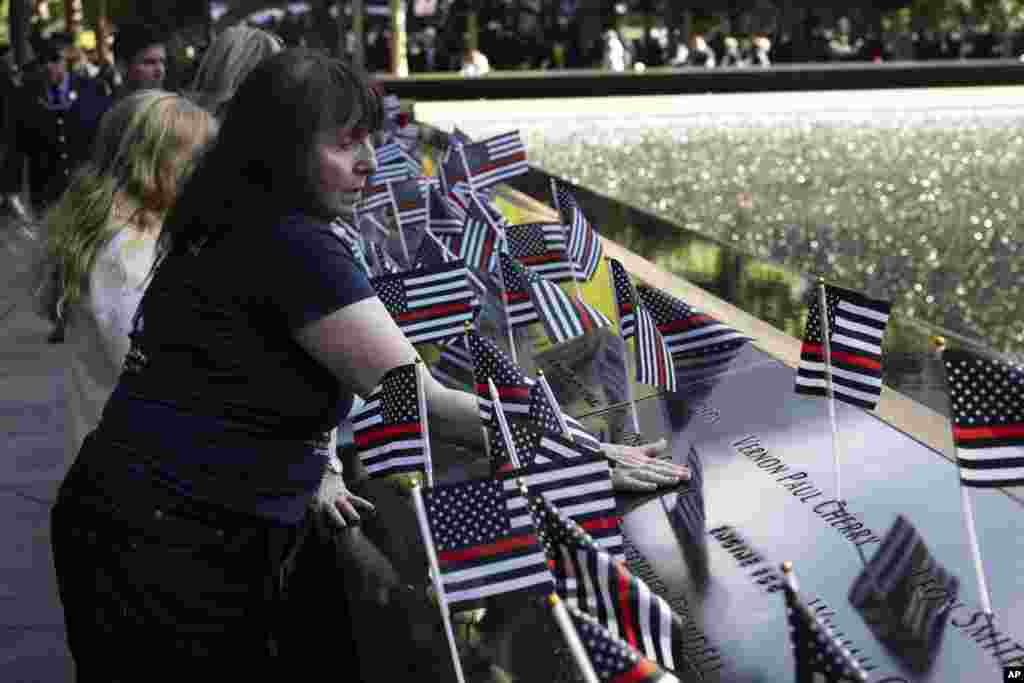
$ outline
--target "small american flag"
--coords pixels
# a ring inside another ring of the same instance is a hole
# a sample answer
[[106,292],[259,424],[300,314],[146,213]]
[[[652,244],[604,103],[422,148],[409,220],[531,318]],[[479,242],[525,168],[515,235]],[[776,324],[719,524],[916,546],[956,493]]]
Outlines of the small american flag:
[[600,236],[593,228],[578,205],[574,197],[565,183],[552,178],[552,194],[563,223],[568,226],[568,254],[575,267],[577,281],[590,281],[598,269],[603,253],[603,246]]
[[638,305],[635,310],[636,326],[636,345],[635,349],[636,367],[636,381],[661,388],[668,392],[674,392],[676,388],[676,378],[672,358],[664,338],[658,330],[653,318],[644,306]]
[[614,293],[620,322],[620,331],[623,339],[628,341],[635,333],[635,327],[636,323],[634,314],[635,302],[634,290],[628,274],[618,260],[609,258],[608,262],[610,267]]
[[522,508],[519,491],[507,493],[500,482],[487,478],[424,489],[423,496],[431,538],[425,540],[433,545],[437,553],[442,585],[452,610],[460,610],[474,608],[483,598],[510,593],[529,595],[550,593],[553,588],[552,578],[534,529],[530,526],[515,526],[512,521],[514,510]]
[[505,412],[529,417],[531,405],[531,394],[530,390],[534,383],[508,356],[494,341],[481,335],[476,330],[470,330],[467,335],[474,366],[474,374],[481,419],[485,426],[498,427],[494,420],[488,380],[492,380],[496,387]]
[[640,302],[653,316],[659,330],[664,337],[675,364],[677,377],[683,376],[689,379],[698,379],[715,375],[726,370],[730,362],[740,354],[750,338],[709,316],[694,309],[684,302],[663,291],[639,284],[636,289]]
[[[457,261],[464,262],[449,250],[447,246],[429,229],[423,229],[420,244],[413,259],[414,267],[428,267]],[[487,290],[486,286],[480,279],[471,267],[467,267],[466,272],[469,281],[479,294],[484,294]]]
[[521,270],[520,276],[527,284],[527,291],[552,342],[558,344],[583,335],[585,331],[572,300],[562,290],[558,285],[544,279],[530,268],[524,267],[513,261],[513,267]]
[[[826,300],[830,342],[832,383],[835,399],[870,410],[876,406],[881,393],[882,381],[882,353],[881,344],[892,306],[887,302],[871,299],[859,293],[833,286],[826,285]],[[796,393],[827,397],[827,383],[818,288],[813,288],[809,294],[808,319],[796,376]]]
[[525,147],[517,130],[489,138],[485,140],[456,147],[453,156],[458,155],[462,157],[462,170],[465,174],[461,179],[455,171],[455,177],[448,176],[449,190],[462,179],[468,180],[473,190],[480,190],[491,187],[528,171]]
[[447,264],[372,278],[370,282],[391,315],[410,341],[415,344],[453,338],[464,333],[464,323],[473,321],[479,309],[480,303],[468,279],[465,265],[458,260]]
[[427,441],[426,416],[420,411],[422,388],[417,369],[413,363],[389,371],[361,408],[352,417],[355,445],[361,461],[371,476],[383,476],[404,472],[425,472],[428,468],[426,447]]
[[1014,486],[1024,484],[1024,366],[994,357],[981,355],[964,350],[944,350],[943,355],[951,401],[952,427],[961,480],[964,486],[979,487]]
[[426,226],[427,220],[427,203],[425,178],[419,177],[413,177],[402,181],[388,184],[388,188],[391,198],[391,206],[400,228],[410,230],[418,230]]
[[566,253],[566,238],[564,226],[557,223],[530,223],[510,226],[506,230],[509,253],[523,264],[529,267],[545,279],[555,282],[574,281],[574,269]]
[[617,637],[605,628],[593,617],[568,604],[567,609],[590,661],[599,680],[605,683],[679,683],[679,679],[661,668],[623,640]]
[[360,212],[368,213],[391,207],[392,197],[389,185],[393,183],[398,183],[410,179],[411,175],[404,166],[393,165],[378,168],[377,172],[368,178],[363,189],[363,196],[357,208]]
[[[598,547],[620,560],[623,556],[623,543],[620,527],[620,520],[608,462],[605,457],[559,435],[544,432],[526,421],[509,421],[509,427],[521,467],[513,470],[501,431],[495,429],[491,445],[492,467],[509,492],[518,485],[516,479],[520,477],[533,495],[541,495],[588,532]],[[530,515],[523,500],[521,508],[515,509],[522,516],[524,525],[530,521]]]
[[791,571],[785,573],[785,580],[783,584],[787,616],[790,626],[790,632],[796,664],[796,683],[815,683],[823,677],[825,683],[850,683],[868,681],[868,676],[849,651],[840,643],[830,627],[811,611],[798,595],[795,577]]
[[684,653],[684,626],[681,617],[674,612],[668,603],[628,570],[624,562],[598,547],[591,535],[577,524],[560,513],[559,508],[540,496],[534,495],[531,488],[528,503],[541,542],[553,566],[556,591],[567,604],[589,614],[613,634],[665,668],[675,671],[687,671],[690,665]]
[[613,323],[602,312],[586,302],[580,296],[574,296],[573,303],[580,323],[584,332],[589,332],[604,327],[611,327]]
[[539,316],[527,287],[524,270],[512,257],[505,253],[499,253],[499,260],[502,288],[510,326],[514,329],[540,320]]

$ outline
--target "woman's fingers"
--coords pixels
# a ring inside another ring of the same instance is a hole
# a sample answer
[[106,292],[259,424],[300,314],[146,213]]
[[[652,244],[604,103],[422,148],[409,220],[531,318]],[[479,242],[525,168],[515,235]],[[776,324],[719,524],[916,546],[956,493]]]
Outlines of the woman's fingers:
[[335,501],[333,506],[342,518],[342,526],[347,526],[347,522],[355,523],[360,521],[361,517],[353,505],[350,494],[341,494]]

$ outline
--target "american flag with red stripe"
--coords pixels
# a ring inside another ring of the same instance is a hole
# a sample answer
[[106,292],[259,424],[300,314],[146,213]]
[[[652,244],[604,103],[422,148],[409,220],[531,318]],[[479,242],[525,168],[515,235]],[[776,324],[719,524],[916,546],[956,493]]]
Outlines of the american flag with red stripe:
[[[445,244],[428,229],[423,229],[421,237],[421,241],[413,260],[415,268],[429,267],[456,261],[465,262],[451,252]],[[487,290],[486,286],[471,268],[466,268],[466,274],[471,284],[479,294],[485,294]]]
[[552,178],[552,192],[555,204],[563,222],[568,228],[568,254],[574,265],[577,280],[586,282],[592,279],[598,268],[603,254],[603,247],[600,236],[592,227],[566,184]]
[[461,156],[461,169],[455,170],[447,178],[449,192],[461,180],[468,180],[471,188],[475,190],[485,189],[527,172],[526,149],[518,131],[512,131],[480,141],[454,148],[453,156]]
[[574,296],[572,302],[584,333],[590,332],[603,327],[612,327],[612,322],[602,312],[582,299],[580,296]]
[[[543,495],[545,499],[557,505],[560,511],[588,531],[597,546],[620,560],[624,557],[619,515],[608,462],[602,453],[593,451],[565,437],[539,429],[532,423],[520,420],[509,420],[509,428],[521,467],[515,470],[512,466],[501,430],[494,430],[491,442],[491,458],[495,473],[504,483],[506,490],[511,491],[517,487],[516,477],[521,478],[532,494]],[[523,515],[525,525],[530,519],[524,500],[521,507],[513,510]]]
[[525,283],[534,307],[548,334],[553,343],[558,344],[583,335],[585,331],[573,301],[562,290],[558,285],[544,279],[531,268],[523,266],[510,257],[511,267],[519,271],[519,276]]
[[395,368],[386,374],[377,388],[371,393],[366,402],[352,417],[355,446],[361,462],[372,477],[407,472],[424,472],[428,469],[426,448],[428,435],[425,423],[425,414],[421,411],[423,391],[416,365],[411,364]]
[[516,512],[524,507],[519,490],[508,492],[498,480],[486,478],[423,489],[423,498],[431,539],[424,539],[432,544],[437,554],[441,582],[450,607],[455,610],[472,609],[485,597],[514,593],[525,595],[550,594],[553,589],[552,577],[532,523],[521,524],[522,515]]
[[372,278],[371,284],[399,327],[411,342],[415,344],[454,338],[464,333],[464,323],[473,321],[480,308],[480,302],[470,283],[465,265],[460,261],[454,261],[446,264]]
[[665,671],[623,640],[615,636],[605,628],[593,617],[571,605],[567,605],[567,610],[571,617],[575,628],[598,679],[604,683],[679,683],[679,678]]
[[394,166],[382,167],[367,179],[362,192],[362,198],[357,207],[358,211],[368,213],[391,207],[393,201],[389,185],[408,180],[413,176],[404,167]]
[[673,361],[664,338],[658,330],[653,317],[644,306],[638,305],[635,310],[636,330],[635,356],[636,360],[636,381],[663,389],[668,392],[674,392],[676,388],[676,377]]
[[635,298],[633,286],[628,274],[622,265],[618,260],[610,258],[608,260],[611,275],[614,295],[616,303],[620,326],[620,332],[623,339],[628,341],[635,333],[636,322],[634,312],[636,298]]
[[720,322],[711,316],[696,310],[681,300],[663,291],[641,284],[635,288],[641,303],[653,316],[659,330],[664,337],[675,364],[677,377],[696,379],[712,376],[726,370],[730,362],[740,354],[751,338]]
[[554,282],[569,282],[574,280],[574,269],[566,252],[566,238],[564,226],[557,223],[530,223],[510,226],[505,229],[509,254],[547,280]]
[[943,355],[951,401],[952,428],[961,480],[965,486],[978,487],[1015,486],[1024,484],[1024,365],[995,357],[964,350],[945,350]]
[[499,252],[499,265],[504,299],[508,315],[509,326],[514,329],[541,320],[528,290],[524,269],[508,254]]
[[[826,301],[829,332],[831,376],[835,399],[870,410],[876,406],[881,393],[882,381],[882,341],[890,313],[891,303],[872,299],[860,293],[826,284]],[[819,288],[815,287],[808,294],[808,318],[797,371],[795,389],[797,393],[816,396],[827,396],[825,353],[822,332]]]
[[594,617],[602,626],[650,659],[673,671],[689,671],[691,665],[683,652],[684,628],[682,619],[665,600],[651,590],[642,580],[631,573],[624,563],[598,547],[591,535],[579,525],[561,513],[558,506],[533,493],[532,487],[527,500],[539,537],[551,563],[557,592],[566,603]]
[[497,427],[493,414],[488,380],[493,380],[506,413],[526,417],[530,415],[531,401],[531,389],[535,382],[525,374],[493,340],[483,336],[475,330],[470,330],[467,335],[474,366],[473,371],[481,418],[485,426]]

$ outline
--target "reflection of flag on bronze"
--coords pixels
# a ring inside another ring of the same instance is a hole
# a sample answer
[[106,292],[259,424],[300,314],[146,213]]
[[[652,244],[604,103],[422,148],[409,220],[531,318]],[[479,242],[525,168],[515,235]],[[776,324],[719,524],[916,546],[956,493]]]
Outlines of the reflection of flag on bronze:
[[352,417],[355,444],[361,462],[371,476],[383,476],[396,473],[416,471],[425,472],[427,468],[425,447],[428,436],[425,422],[426,416],[420,414],[420,395],[422,390],[416,365],[411,364],[390,370],[368,398],[366,403]]
[[[489,188],[508,179],[527,172],[526,149],[517,130],[489,138],[483,141],[467,144],[455,149],[452,156],[458,156],[460,151],[464,164],[462,168],[473,190]],[[460,179],[457,172],[447,178],[449,191]]]
[[1004,360],[967,351],[946,349],[943,353],[951,402],[952,428],[961,480],[964,486],[977,487],[1014,486],[1024,484],[1024,367]]
[[[832,385],[835,399],[871,410],[876,406],[882,387],[882,342],[891,307],[888,302],[871,299],[859,293],[833,286],[826,285],[827,313],[829,332]],[[796,393],[827,397],[827,383],[818,288],[813,288],[809,295],[808,318],[796,379]]]
[[636,380],[671,392],[675,391],[676,380],[672,358],[664,338],[658,330],[653,318],[644,306],[638,305],[635,310],[636,326],[636,345],[635,349],[636,367]]
[[557,223],[531,223],[510,226],[505,230],[509,253],[524,265],[530,268],[544,278],[554,282],[563,282],[572,281],[574,277],[574,270],[566,252],[565,227]]
[[427,212],[426,185],[424,179],[420,177],[413,177],[399,182],[391,183],[390,188],[393,209],[397,220],[402,229],[419,229],[425,227],[427,220]]
[[630,572],[624,563],[597,547],[592,537],[575,522],[560,515],[558,507],[533,494],[531,486],[528,503],[542,544],[551,562],[557,592],[567,603],[595,617],[601,625],[639,651],[662,666],[677,672],[690,670],[691,666],[683,652],[684,633],[683,622],[666,601]]
[[867,675],[849,651],[839,643],[831,628],[809,609],[798,594],[798,587],[791,566],[787,563],[783,566],[784,580],[783,585],[787,615],[796,663],[796,683],[815,683],[823,676],[825,683],[843,683],[868,681]]
[[[880,638],[899,641],[916,640],[925,656],[934,653],[951,606],[955,603],[959,585],[959,580],[936,562],[918,532],[906,518],[900,515],[883,539],[877,551],[858,576],[850,590],[849,600],[862,614]],[[929,586],[927,593],[942,595],[941,600],[923,596],[925,585]]]
[[701,459],[695,448],[691,445],[686,463],[690,468],[691,477],[685,489],[678,493],[676,506],[673,512],[674,520],[687,532],[690,544],[702,544],[705,540],[705,525],[706,517],[703,493],[703,469]]
[[679,679],[660,668],[657,664],[646,658],[622,639],[615,636],[605,628],[593,617],[568,604],[567,610],[571,616],[581,641],[599,679],[606,683],[679,683]]
[[555,203],[563,222],[568,228],[568,254],[576,269],[576,279],[580,281],[590,281],[598,269],[603,253],[603,246],[600,237],[585,216],[566,184],[552,178],[552,191]]
[[620,325],[620,331],[623,339],[628,341],[635,333],[635,317],[634,313],[635,303],[634,290],[628,274],[618,260],[610,258],[608,259],[613,285],[613,291],[615,296]]
[[714,375],[725,370],[731,362],[751,339],[708,315],[694,309],[684,302],[663,291],[644,285],[637,285],[636,290],[640,302],[653,316],[659,330],[663,335],[676,367],[676,374],[692,378]]
[[393,318],[412,343],[420,343],[451,338],[464,333],[464,323],[473,321],[480,305],[468,279],[465,265],[458,260],[447,264],[373,278],[371,284]]
[[[552,434],[545,434],[524,422],[510,421],[509,426],[519,459],[522,465],[520,469],[512,469],[500,430],[495,430],[496,438],[492,440],[492,465],[496,466],[496,476],[503,480],[507,492],[517,487],[516,478],[520,477],[533,495],[541,495],[587,532],[599,548],[618,559],[623,558],[623,543],[617,506],[607,459],[565,438]],[[529,522],[530,516],[523,500],[522,507],[512,509],[522,515],[523,525]]]
[[487,478],[424,489],[423,496],[432,541],[438,557],[442,585],[451,607],[456,610],[473,608],[483,598],[507,593],[546,594],[552,591],[552,579],[532,525],[516,527],[512,524],[513,509],[521,508],[519,491],[506,492],[500,482]]
[[504,297],[508,315],[509,324],[513,329],[527,325],[540,319],[529,292],[524,276],[524,269],[516,263],[514,259],[505,253],[499,253],[499,260],[504,290]]

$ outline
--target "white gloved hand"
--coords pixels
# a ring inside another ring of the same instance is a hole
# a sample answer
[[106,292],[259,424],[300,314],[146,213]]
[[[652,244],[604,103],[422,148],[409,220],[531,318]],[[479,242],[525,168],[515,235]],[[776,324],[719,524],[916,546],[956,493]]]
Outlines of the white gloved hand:
[[339,474],[329,471],[324,475],[313,502],[316,509],[333,527],[343,528],[362,520],[357,508],[361,509],[370,514],[375,513],[375,506],[367,500],[353,494],[348,490],[343,477]]
[[660,487],[675,486],[690,479],[691,474],[688,467],[660,460],[652,456],[664,451],[668,447],[665,438],[652,443],[637,447],[618,444],[602,444],[602,449],[606,457],[617,464],[612,473],[613,488],[622,491],[653,491]]

